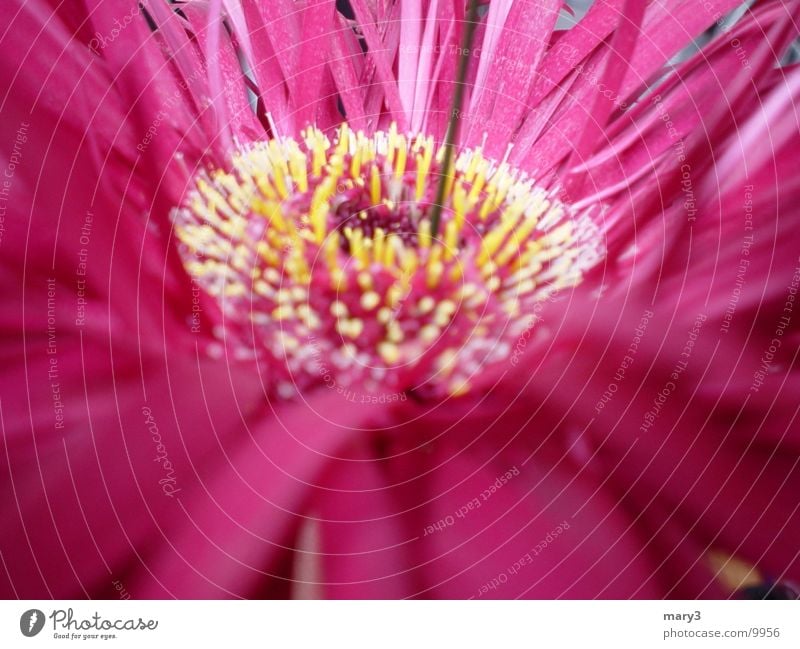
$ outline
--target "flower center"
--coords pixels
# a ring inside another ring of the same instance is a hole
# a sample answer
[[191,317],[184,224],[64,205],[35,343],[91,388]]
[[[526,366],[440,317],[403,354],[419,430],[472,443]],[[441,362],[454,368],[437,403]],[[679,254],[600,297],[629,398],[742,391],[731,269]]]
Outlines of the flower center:
[[[573,215],[567,207],[506,163],[498,164],[482,156],[480,148],[462,151],[449,171],[442,170],[443,153],[428,136],[405,137],[393,128],[370,137],[351,131],[345,123],[331,140],[311,127],[300,142],[288,138],[249,145],[233,156],[232,170],[201,174],[174,218],[185,266],[196,282],[217,299],[237,342],[274,361],[270,369],[281,395],[322,380],[330,386],[359,386],[368,392],[413,390],[436,394],[465,392],[487,365],[506,361],[517,338],[534,323],[535,305],[561,289],[576,284],[602,254],[597,229],[587,215]],[[438,233],[432,234],[430,213],[442,175],[447,188]]]

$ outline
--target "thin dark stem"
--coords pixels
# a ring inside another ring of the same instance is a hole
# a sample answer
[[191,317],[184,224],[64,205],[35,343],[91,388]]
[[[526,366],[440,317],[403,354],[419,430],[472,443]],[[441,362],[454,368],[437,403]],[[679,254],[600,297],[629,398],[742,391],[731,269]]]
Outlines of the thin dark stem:
[[453,163],[455,143],[457,139],[460,122],[459,114],[463,103],[466,81],[472,45],[477,24],[478,4],[477,0],[469,0],[465,29],[463,35],[459,62],[455,82],[456,86],[444,146],[444,158],[435,200],[430,216],[431,237],[435,238],[438,232],[448,180]]

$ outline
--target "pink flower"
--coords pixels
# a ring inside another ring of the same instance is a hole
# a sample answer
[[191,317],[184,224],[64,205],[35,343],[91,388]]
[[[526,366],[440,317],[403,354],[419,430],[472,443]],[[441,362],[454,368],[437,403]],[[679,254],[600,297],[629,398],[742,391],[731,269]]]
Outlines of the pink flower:
[[[572,30],[554,30],[562,2],[492,2],[481,11],[472,48],[462,51],[463,3],[353,0],[339,11],[334,2],[144,2],[124,11],[117,2],[87,0],[81,10],[38,0],[14,3],[3,36],[3,177],[0,186],[0,241],[5,304],[0,321],[3,332],[0,593],[7,597],[605,597],[729,597],[749,588],[760,595],[800,579],[797,393],[799,251],[793,240],[800,194],[796,165],[800,69],[777,63],[796,35],[795,3],[761,2],[697,53],[667,65],[680,50],[740,3],[597,1]],[[462,59],[469,60],[454,167],[443,149]],[[433,217],[440,187],[444,190],[440,221]]]

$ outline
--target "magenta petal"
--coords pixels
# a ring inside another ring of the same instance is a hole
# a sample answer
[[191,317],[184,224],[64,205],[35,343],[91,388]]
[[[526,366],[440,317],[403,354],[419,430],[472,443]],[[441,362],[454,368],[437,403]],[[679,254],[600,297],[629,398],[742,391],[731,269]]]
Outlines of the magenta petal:
[[319,560],[323,596],[330,598],[352,599],[373,598],[402,598],[414,595],[418,587],[413,573],[416,530],[408,520],[414,520],[413,507],[417,504],[410,497],[408,489],[394,483],[395,463],[376,460],[374,451],[361,444],[345,459],[329,466],[324,484],[326,491],[317,498],[309,514],[319,519],[320,553]]
[[598,485],[592,477],[572,466],[570,461],[540,451],[530,459],[520,455],[522,461],[507,466],[498,458],[476,470],[475,458],[447,458],[446,470],[438,470],[427,484],[434,501],[426,510],[432,525],[445,520],[444,529],[432,532],[422,543],[432,562],[427,568],[429,589],[426,593],[435,597],[516,598],[570,598],[650,596],[657,596],[658,589],[644,585],[652,570],[643,542],[623,510],[604,494],[596,492]]
[[400,39],[402,46],[399,51],[398,58],[398,72],[397,81],[403,109],[407,116],[411,117],[414,106],[415,92],[418,71],[424,54],[421,49],[421,36],[422,0],[410,0],[400,4]]
[[799,580],[800,427],[797,423],[800,262],[797,245],[800,67],[776,67],[777,58],[797,33],[789,3],[761,2],[701,53],[666,70],[669,58],[739,1],[637,3],[599,0],[573,31],[553,32],[561,2],[492,2],[476,27],[477,58],[467,75],[465,142],[508,160],[543,187],[564,189],[575,210],[586,210],[602,233],[606,256],[578,286],[549,300],[508,361],[485,371],[473,393],[437,402],[413,390],[397,402],[367,407],[323,387],[280,401],[274,395],[272,370],[228,342],[220,305],[196,289],[180,262],[170,215],[198,171],[227,170],[236,147],[271,137],[296,136],[307,123],[329,132],[343,120],[368,134],[391,123],[443,137],[452,101],[465,2],[351,0],[356,19],[346,19],[332,0],[169,3],[151,0],[108,42],[120,7],[110,0],[88,0],[82,9],[36,1],[12,3],[13,22],[4,34],[2,146],[5,160],[16,159],[0,236],[4,307],[0,312],[0,423],[4,440],[0,465],[0,595],[23,598],[116,596],[119,582],[134,597],[284,597],[297,595],[296,578],[326,597],[607,597],[730,597],[710,562],[717,551],[751,563],[770,580]]
[[362,89],[359,84],[358,68],[361,58],[361,49],[350,39],[346,39],[340,28],[332,36],[332,57],[329,63],[331,73],[335,87],[341,97],[348,123],[356,130],[366,130],[367,124]]
[[[491,3],[487,21],[487,28],[475,83],[477,87],[469,108],[469,118],[463,139],[467,145],[475,146],[481,142],[484,131],[490,135],[486,142],[486,150],[489,155],[501,160],[522,116],[529,110],[525,100],[529,95],[540,62],[555,24],[561,2],[518,2],[509,7],[499,2],[500,12],[495,19],[499,21],[497,25],[492,23],[495,3]],[[507,23],[502,13],[507,11]]]
[[[662,557],[668,564],[683,556],[683,572],[673,576],[670,596],[687,596],[690,588],[703,586],[695,595],[713,596],[716,582],[706,573],[708,552],[721,548],[766,570],[776,578],[797,579],[800,568],[793,539],[798,535],[795,494],[800,480],[795,409],[786,397],[795,388],[794,353],[784,353],[779,361],[788,365],[751,392],[762,351],[769,348],[768,329],[756,327],[765,334],[745,343],[751,324],[721,333],[719,312],[709,312],[700,301],[692,305],[689,295],[679,309],[671,301],[672,291],[652,303],[628,295],[607,312],[586,313],[583,307],[568,315],[560,336],[564,351],[539,368],[526,399],[564,417],[563,433],[578,430],[585,461],[605,478],[625,509],[636,512],[649,527],[655,543],[667,548],[662,532],[674,535],[680,529],[686,542]],[[628,346],[647,317],[633,360]],[[689,359],[680,356],[688,340],[695,340]],[[591,330],[571,323],[591,321]],[[565,387],[582,385],[578,395]],[[697,555],[688,564],[686,551]],[[624,371],[617,370],[628,355]],[[576,331],[571,343],[569,331]]]
[[[611,93],[611,97],[621,96],[620,91],[628,69],[630,58],[638,41],[641,24],[644,17],[645,4],[634,0],[628,0],[624,6],[622,19],[610,42],[610,52],[606,60],[602,76],[598,82],[598,89],[602,87]],[[596,146],[608,118],[617,107],[617,102],[603,94],[598,93],[594,101],[590,106],[584,129],[571,154],[566,166],[568,174],[573,169],[576,163],[582,163]],[[584,179],[580,174],[567,177],[564,183],[566,192],[572,195],[576,193]]]
[[352,0],[352,5],[368,46],[372,53],[371,58],[375,66],[377,79],[385,95],[385,99],[392,118],[396,120],[400,129],[405,131],[408,122],[407,117],[403,109],[403,105],[395,79],[391,69],[391,60],[387,55],[387,50],[381,41],[380,33],[378,29],[379,25],[376,21],[365,0]]
[[[224,441],[203,461],[193,461],[188,488],[177,498],[178,506],[172,513],[158,545],[149,551],[137,575],[131,577],[132,588],[143,596],[188,598],[242,596],[286,596],[291,575],[287,568],[304,512],[315,492],[314,486],[331,460],[356,432],[345,425],[328,425],[317,413],[329,411],[339,403],[339,396],[331,393],[309,403],[282,407],[272,418],[255,411],[252,426],[243,420],[237,434]],[[213,420],[220,407],[210,407],[207,416]]]
[[301,43],[297,66],[294,73],[298,78],[298,92],[295,100],[298,107],[296,121],[300,128],[316,123],[319,98],[324,96],[321,92],[325,70],[327,44],[331,38],[330,33],[335,13],[335,0],[318,0],[310,3],[302,10]]

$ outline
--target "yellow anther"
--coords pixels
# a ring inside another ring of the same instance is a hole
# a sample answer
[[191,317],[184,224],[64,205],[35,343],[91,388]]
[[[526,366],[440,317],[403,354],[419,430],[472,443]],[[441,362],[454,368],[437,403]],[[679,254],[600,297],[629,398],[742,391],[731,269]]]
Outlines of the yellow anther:
[[347,124],[348,123],[343,123],[339,132],[339,138],[335,152],[340,158],[343,158],[345,154],[349,151],[351,132]]
[[435,288],[441,278],[444,268],[444,263],[437,261],[433,263],[429,263],[427,271],[427,285],[429,289]]
[[477,147],[474,151],[470,161],[470,163],[465,174],[465,178],[468,182],[472,182],[478,168],[482,160],[481,147]]
[[473,182],[469,192],[468,199],[470,203],[475,203],[478,199],[483,188],[486,182],[486,173],[484,169],[480,169]]
[[350,230],[349,243],[350,241],[350,251],[353,258],[358,262],[357,265],[360,269],[366,269],[369,265],[369,253],[366,246],[363,232],[359,229]]
[[444,373],[448,373],[455,366],[458,356],[458,350],[452,348],[448,348],[441,353],[436,360],[436,364],[437,370]]
[[336,231],[332,231],[328,235],[325,241],[325,247],[324,252],[326,264],[329,270],[333,270],[334,268],[338,268],[338,260],[337,258],[340,246],[339,233]]
[[427,325],[420,330],[420,336],[421,340],[427,344],[434,342],[439,336],[441,332],[440,328],[434,325]]
[[377,165],[372,165],[370,172],[370,182],[371,200],[373,205],[378,205],[381,201],[381,180]]
[[371,274],[368,272],[364,271],[359,273],[357,277],[357,281],[359,285],[362,290],[370,290],[373,285],[373,280]]
[[482,204],[479,214],[481,220],[485,221],[490,214],[496,211],[495,202],[496,190],[493,185],[489,185],[487,195]]
[[288,319],[294,316],[294,311],[293,307],[289,304],[285,304],[279,306],[272,311],[272,316],[275,320],[279,321],[283,320]]
[[400,348],[395,344],[388,342],[383,342],[378,345],[378,352],[381,357],[386,363],[391,365],[396,363],[400,357]]
[[424,195],[426,185],[428,170],[425,166],[424,156],[420,154],[416,154],[416,169],[417,173],[416,178],[415,193],[415,197],[417,201],[421,200]]
[[532,291],[536,288],[536,284],[533,280],[529,278],[517,283],[514,287],[515,294],[520,296],[528,293]]
[[311,147],[313,157],[312,164],[312,172],[315,177],[320,177],[323,168],[327,161],[326,158],[326,152],[329,144],[323,134],[315,128],[311,137],[312,142]]
[[347,335],[352,338],[356,338],[362,334],[364,328],[364,324],[362,320],[357,318],[350,319],[349,330]]
[[287,198],[289,194],[289,190],[287,186],[286,179],[283,170],[279,167],[275,167],[273,170],[273,178],[276,189],[281,199]]
[[402,281],[393,285],[386,291],[386,302],[389,307],[394,308],[403,297],[405,293],[405,288]]
[[395,122],[392,122],[387,136],[387,146],[386,161],[389,166],[393,166],[396,149],[398,145],[397,136],[397,127]]
[[257,186],[264,196],[269,199],[274,200],[278,198],[277,193],[271,184],[266,174],[260,172],[253,175]]
[[419,243],[419,247],[422,249],[429,248],[431,244],[431,225],[429,219],[424,219],[419,226],[418,239]]
[[434,299],[430,296],[424,296],[418,303],[418,309],[420,314],[426,314],[432,311],[435,305]]
[[507,265],[511,258],[520,254],[522,247],[527,241],[537,224],[537,220],[526,216],[519,225],[511,234],[508,241],[501,252],[496,257],[496,263],[500,266]]
[[304,192],[308,191],[307,167],[308,165],[306,156],[298,150],[296,150],[291,154],[289,165],[292,178],[297,185],[299,191]]
[[386,327],[387,331],[387,340],[394,343],[399,343],[404,339],[404,335],[400,326],[397,321],[393,320],[388,323]]
[[401,136],[400,135],[397,153],[397,159],[395,165],[394,177],[398,180],[402,179],[405,172],[408,151],[407,150],[405,137]]
[[295,338],[289,335],[284,332],[280,332],[278,338],[281,344],[286,351],[296,351],[300,346],[299,341]]
[[406,278],[410,278],[419,266],[419,258],[416,251],[413,249],[404,247],[401,259],[401,265],[402,277]]
[[493,256],[508,235],[515,227],[522,214],[523,208],[522,202],[518,200],[504,211],[500,225],[494,228],[482,241],[481,252],[478,259],[479,264],[485,264],[489,258]]
[[469,381],[465,378],[459,378],[451,382],[448,387],[450,396],[455,397],[461,396],[469,391]]
[[436,306],[433,322],[440,327],[445,327],[450,321],[457,308],[456,304],[450,300],[445,300]]
[[444,258],[449,261],[457,254],[459,229],[458,225],[453,221],[449,221],[445,227],[445,247]]
[[363,321],[354,317],[353,319],[339,319],[336,324],[336,332],[343,336],[355,339],[363,332]]
[[223,294],[227,297],[237,297],[245,294],[246,290],[244,286],[240,283],[229,283],[224,286]]
[[272,297],[274,294],[274,289],[271,288],[268,283],[262,280],[258,280],[253,283],[253,288],[255,293],[264,297]]
[[567,222],[548,232],[545,237],[549,245],[553,245],[567,241],[571,238],[572,232],[572,223]]
[[381,300],[379,295],[373,291],[369,291],[371,292],[364,293],[361,298],[360,303],[363,308],[367,310],[372,310],[379,304]]
[[387,238],[384,248],[384,258],[383,262],[385,267],[389,268],[393,267],[395,262],[395,258],[397,250],[402,249],[402,243],[398,236],[391,233]]
[[352,157],[351,161],[351,165],[350,169],[352,178],[356,179],[360,179],[362,159],[362,150],[357,147]]

